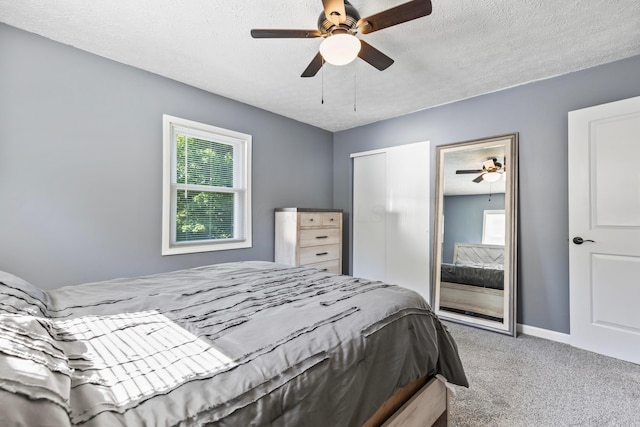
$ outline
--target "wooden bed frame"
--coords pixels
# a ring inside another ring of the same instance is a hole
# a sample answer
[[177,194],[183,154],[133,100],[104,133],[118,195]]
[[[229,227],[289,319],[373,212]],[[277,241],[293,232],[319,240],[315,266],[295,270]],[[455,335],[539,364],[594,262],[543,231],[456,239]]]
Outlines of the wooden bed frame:
[[448,282],[441,282],[440,287],[440,309],[449,308],[499,318],[504,318],[504,291],[502,290]]
[[448,423],[449,403],[448,390],[443,381],[437,378],[422,377],[400,389],[380,407],[377,411],[362,427],[422,427],[426,426],[439,427],[446,427]]

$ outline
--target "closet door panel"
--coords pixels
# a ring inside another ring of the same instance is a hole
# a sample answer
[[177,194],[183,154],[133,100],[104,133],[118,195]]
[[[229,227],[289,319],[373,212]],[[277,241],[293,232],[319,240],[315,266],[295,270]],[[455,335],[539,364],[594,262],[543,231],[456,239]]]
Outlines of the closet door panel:
[[353,276],[374,280],[385,280],[386,250],[386,207],[387,203],[386,180],[386,153],[380,153],[353,158],[353,222],[354,226],[353,241]]
[[428,302],[430,299],[430,279],[429,268],[430,252],[429,229],[429,146],[426,142],[394,147],[387,152],[386,163],[386,190],[387,194],[386,219],[386,281],[406,287],[420,293]]

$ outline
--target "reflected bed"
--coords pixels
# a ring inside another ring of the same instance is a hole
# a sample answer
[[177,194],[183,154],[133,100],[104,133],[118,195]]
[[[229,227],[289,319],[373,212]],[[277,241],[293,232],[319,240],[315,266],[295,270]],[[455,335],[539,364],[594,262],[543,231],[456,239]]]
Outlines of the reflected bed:
[[[435,390],[445,390],[438,379],[424,386],[426,379],[439,375],[456,384],[467,385],[454,340],[426,303],[416,293],[399,287],[314,270],[257,261],[216,265],[150,276],[66,287],[45,292],[10,274],[0,272],[0,415],[4,424],[81,426],[196,425],[319,425],[361,426],[399,389],[412,383],[413,389],[407,393],[421,399],[418,409],[427,407]],[[380,424],[385,414],[370,424]],[[396,399],[396,407],[407,398]]]
[[442,263],[440,273],[440,309],[451,310],[470,315],[479,315],[502,321],[504,314],[504,246],[496,245],[461,243],[456,243],[454,253],[454,263]]

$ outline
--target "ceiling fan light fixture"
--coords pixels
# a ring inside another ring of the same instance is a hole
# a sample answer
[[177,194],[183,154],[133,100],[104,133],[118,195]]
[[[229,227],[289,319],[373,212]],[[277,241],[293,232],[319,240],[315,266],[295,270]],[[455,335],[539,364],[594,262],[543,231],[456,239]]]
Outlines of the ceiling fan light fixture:
[[357,57],[361,47],[360,40],[352,34],[344,33],[339,34],[334,34],[324,39],[319,48],[321,55],[327,63],[338,66],[345,65],[351,62]]
[[491,183],[494,182],[498,181],[502,176],[502,174],[498,172],[490,172],[486,173],[482,176],[483,180]]

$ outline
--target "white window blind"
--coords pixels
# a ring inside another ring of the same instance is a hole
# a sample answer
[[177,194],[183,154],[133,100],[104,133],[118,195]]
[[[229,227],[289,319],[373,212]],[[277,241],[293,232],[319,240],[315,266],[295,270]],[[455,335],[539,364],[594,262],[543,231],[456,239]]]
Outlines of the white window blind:
[[250,162],[251,136],[165,115],[165,156],[169,156],[165,161],[165,204],[164,213],[163,254],[198,252],[251,246],[250,221]]

